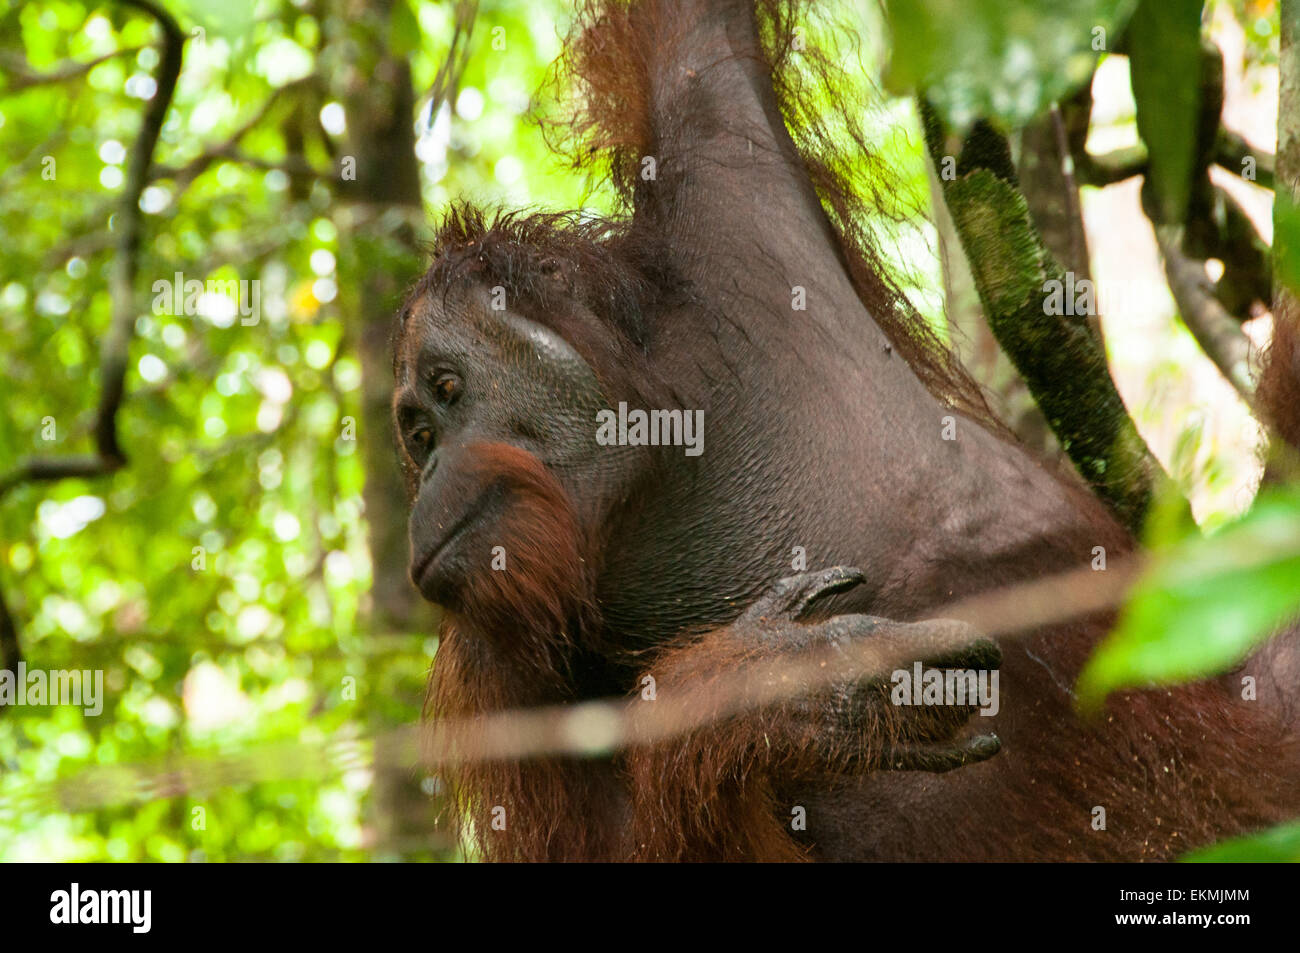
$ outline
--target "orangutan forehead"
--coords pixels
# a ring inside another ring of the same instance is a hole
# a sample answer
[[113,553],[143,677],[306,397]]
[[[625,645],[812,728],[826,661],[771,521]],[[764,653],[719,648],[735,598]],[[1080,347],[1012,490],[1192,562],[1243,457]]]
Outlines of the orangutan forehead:
[[673,257],[658,236],[634,228],[632,224],[567,213],[503,212],[491,217],[469,206],[452,208],[436,231],[434,259],[412,293],[414,299],[430,292],[438,296],[468,288],[487,290],[506,299],[494,304],[565,331],[563,311],[576,301],[598,318],[607,333],[617,334],[637,348],[647,345],[652,317],[663,307],[678,303],[686,285],[673,264]]
[[442,293],[437,291],[416,295],[403,315],[401,335],[395,355],[395,363],[404,376],[431,355],[445,355],[491,348],[528,355],[553,367],[570,366],[575,370],[584,366],[583,359],[560,331],[511,309],[493,307],[492,289],[473,284]]

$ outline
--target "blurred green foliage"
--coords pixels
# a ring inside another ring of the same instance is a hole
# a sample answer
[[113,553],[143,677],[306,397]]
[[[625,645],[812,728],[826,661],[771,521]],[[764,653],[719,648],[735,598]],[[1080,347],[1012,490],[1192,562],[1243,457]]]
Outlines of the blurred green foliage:
[[1300,616],[1300,493],[1293,489],[1263,492],[1243,518],[1204,537],[1193,526],[1176,542],[1149,538],[1152,560],[1129,597],[1117,627],[1093,655],[1079,679],[1078,697],[1081,707],[1095,709],[1108,692],[1123,688],[1186,682],[1228,670],[1284,624]]
[[1233,839],[1195,851],[1182,858],[1185,862],[1214,863],[1252,862],[1261,863],[1300,863],[1300,822],[1280,826],[1271,831],[1261,835]]
[[[104,670],[106,707],[98,718],[74,708],[13,707],[0,714],[0,859],[318,859],[430,855],[430,850],[377,843],[366,803],[372,780],[365,766],[312,772],[279,756],[258,758],[186,795],[140,803],[75,792],[91,765],[205,766],[235,752],[278,751],[277,744],[364,736],[417,720],[434,639],[429,631],[375,636],[365,622],[371,569],[365,543],[358,444],[361,370],[345,304],[356,277],[340,247],[341,217],[351,213],[322,181],[301,190],[277,164],[292,152],[286,134],[295,105],[305,101],[330,120],[331,100],[311,102],[291,83],[328,66],[347,33],[342,11],[329,4],[195,2],[167,4],[188,36],[183,74],[154,161],[181,169],[260,116],[237,145],[255,163],[217,157],[193,181],[163,176],[146,189],[139,316],[119,425],[130,464],[112,477],[21,486],[0,504],[0,586],[18,622],[29,667]],[[121,5],[56,1],[0,4],[0,228],[6,253],[0,257],[0,472],[29,456],[86,453],[99,389],[98,344],[108,325],[113,216],[158,57],[152,20]],[[419,122],[426,200],[433,209],[457,194],[510,203],[579,204],[585,185],[556,166],[535,126],[520,121],[560,44],[560,4],[481,3],[472,55],[454,106]],[[253,326],[220,294],[201,298],[197,315],[150,312],[153,282],[186,279],[260,279],[261,319]],[[412,4],[410,56],[417,92],[432,83],[451,33],[451,5]],[[103,62],[64,82],[29,82],[34,76],[103,58]],[[302,147],[312,165],[329,170],[328,131]],[[84,809],[30,796],[33,790],[63,792]],[[495,27],[503,28],[504,51],[490,48]]]
[[1089,79],[1101,53],[1114,50],[1121,29],[1134,8],[1136,0],[1075,0],[1067,5],[1052,0],[885,0],[893,45],[886,80],[891,91],[902,93],[922,88],[950,125],[963,129],[981,117],[997,117],[1012,127],[1024,125],[1049,105]]
[[1129,25],[1131,81],[1137,105],[1137,125],[1149,152],[1149,176],[1163,221],[1180,222],[1184,219],[1196,149],[1197,120],[1201,94],[1200,83],[1201,26],[1202,0],[1147,0],[1139,4]]

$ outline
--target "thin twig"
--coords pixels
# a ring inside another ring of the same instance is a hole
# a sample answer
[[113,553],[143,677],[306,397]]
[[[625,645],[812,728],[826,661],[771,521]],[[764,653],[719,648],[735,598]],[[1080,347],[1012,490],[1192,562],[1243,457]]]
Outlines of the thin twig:
[[[237,128],[223,141],[207,148],[185,164],[179,166],[157,165],[152,168],[149,175],[150,180],[173,179],[176,183],[181,192],[218,160],[233,161],[255,164],[263,161],[242,156],[236,148],[242,139],[255,129],[259,127],[282,96],[286,93],[316,81],[315,75],[308,75],[273,89],[262,104],[252,116]],[[330,173],[322,173],[305,164],[302,169],[284,169],[293,172],[327,177]]]
[[1255,386],[1249,371],[1250,341],[1241,329],[1241,323],[1226,311],[1215,296],[1203,262],[1189,258],[1180,250],[1179,227],[1156,225],[1155,231],[1168,283],[1184,323],[1207,355],[1247,404],[1253,407]]
[[0,589],[0,671],[6,670],[17,674],[18,664],[22,658],[21,650],[16,625],[5,601],[3,591]]
[[[602,756],[629,746],[669,740],[728,717],[819,691],[842,679],[883,676],[918,657],[936,657],[969,646],[969,629],[954,625],[949,632],[936,625],[930,641],[910,643],[903,655],[882,651],[876,639],[838,648],[831,656],[817,651],[787,655],[777,664],[746,665],[713,682],[707,697],[660,691],[657,701],[606,699],[577,704],[511,710],[432,723],[426,739],[418,726],[403,726],[366,737],[337,736],[310,743],[279,742],[234,754],[176,762],[92,767],[62,780],[17,789],[0,799],[0,818],[17,811],[41,810],[86,811],[214,790],[238,783],[329,776],[357,767],[408,769],[418,762],[428,771],[458,763],[559,755]],[[1142,561],[1135,557],[1115,562],[1103,573],[1085,567],[962,599],[927,612],[926,617],[957,619],[973,625],[982,635],[1004,641],[1027,636],[1043,628],[1119,607],[1138,575]]]
[[6,85],[0,87],[0,94],[11,95],[39,86],[59,83],[83,77],[100,64],[120,56],[137,54],[143,47],[136,46],[119,48],[84,62],[68,62],[47,73],[35,73],[26,71],[22,65],[11,65],[9,70],[12,75]]
[[1084,151],[1074,156],[1077,177],[1084,184],[1101,187],[1117,183],[1139,175],[1145,175],[1147,171],[1147,153],[1145,147],[1141,145],[1095,156]]
[[427,127],[431,129],[443,101],[453,101],[458,93],[461,79],[472,49],[470,45],[478,10],[478,0],[461,0],[456,5],[455,22],[449,51],[441,64],[430,89],[429,97],[430,101]]

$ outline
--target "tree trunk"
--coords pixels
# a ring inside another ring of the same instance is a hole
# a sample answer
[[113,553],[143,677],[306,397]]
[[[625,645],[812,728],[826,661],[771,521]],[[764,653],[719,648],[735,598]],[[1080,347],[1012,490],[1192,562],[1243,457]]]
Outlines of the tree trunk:
[[358,429],[366,474],[364,495],[373,571],[371,628],[375,631],[429,629],[432,619],[407,576],[408,552],[405,493],[396,464],[389,406],[393,383],[390,343],[393,318],[405,289],[417,278],[421,267],[414,224],[422,214],[419,170],[414,151],[415,100],[408,63],[392,55],[388,47],[392,0],[375,0],[352,17],[350,62],[342,92],[348,125],[348,151],[341,159],[346,173],[348,158],[355,161],[355,182],[343,181],[353,199],[353,226],[347,236],[355,293],[351,324],[362,367],[362,417]]
[[[348,27],[341,47],[348,58],[340,90],[347,121],[347,152],[340,157],[341,189],[352,201],[345,241],[351,298],[349,334],[357,344],[362,373],[362,417],[357,428],[365,471],[364,500],[373,575],[369,624],[372,633],[434,631],[434,616],[408,579],[407,503],[395,453],[389,406],[393,387],[391,337],[394,316],[405,290],[419,275],[422,260],[416,243],[422,209],[419,169],[414,149],[415,96],[408,64],[390,46],[393,17],[393,0],[358,0],[347,5]],[[381,854],[412,843],[432,843],[437,805],[420,790],[418,773],[378,745],[370,810],[371,846]],[[349,158],[356,180],[348,181]]]
[[1297,469],[1293,451],[1300,450],[1300,303],[1295,287],[1287,287],[1288,268],[1282,266],[1284,256],[1294,261],[1300,257],[1300,248],[1288,247],[1288,230],[1283,218],[1300,203],[1300,0],[1286,0],[1281,6],[1280,21],[1278,140],[1275,173],[1274,287],[1273,316],[1274,323],[1273,340],[1259,387],[1261,408],[1276,437],[1265,478],[1271,481],[1294,477]]

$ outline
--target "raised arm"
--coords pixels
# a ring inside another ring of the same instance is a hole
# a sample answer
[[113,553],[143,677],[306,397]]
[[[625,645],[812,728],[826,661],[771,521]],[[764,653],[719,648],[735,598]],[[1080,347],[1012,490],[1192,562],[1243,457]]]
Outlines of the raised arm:
[[[738,279],[748,284],[756,278],[754,261],[763,261],[766,273],[780,279],[781,298],[788,298],[790,283],[807,285],[839,258],[837,241],[781,115],[752,0],[643,0],[630,4],[605,4],[569,57],[583,85],[588,104],[580,124],[594,145],[612,150],[615,179],[633,199],[635,213],[672,241],[692,279],[712,292],[730,290]],[[774,44],[798,46],[795,22],[770,24]],[[841,272],[836,293],[857,304],[846,275]]]

